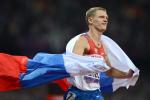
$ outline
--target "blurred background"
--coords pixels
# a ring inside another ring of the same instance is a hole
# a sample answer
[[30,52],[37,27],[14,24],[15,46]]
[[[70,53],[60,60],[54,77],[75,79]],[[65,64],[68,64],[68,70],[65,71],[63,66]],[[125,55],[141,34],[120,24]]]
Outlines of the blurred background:
[[[150,0],[1,0],[0,3],[0,52],[18,55],[25,55],[32,58],[37,52],[57,53],[61,53],[65,52],[65,47],[68,41],[74,36],[88,30],[85,19],[85,11],[91,7],[98,6],[106,7],[109,17],[109,22],[108,29],[104,34],[110,37],[117,42],[132,60],[135,64],[140,70],[140,77],[135,87],[131,87],[127,90],[123,88],[112,94],[104,94],[105,100],[149,100],[150,96],[150,90],[149,83],[150,85],[149,74],[150,66],[149,62],[150,58],[150,39],[149,41],[150,33],[150,23],[149,19],[150,15]],[[0,100],[62,100],[63,91],[56,85],[51,83],[50,84],[37,87],[31,89],[27,89],[15,91],[0,93]]]

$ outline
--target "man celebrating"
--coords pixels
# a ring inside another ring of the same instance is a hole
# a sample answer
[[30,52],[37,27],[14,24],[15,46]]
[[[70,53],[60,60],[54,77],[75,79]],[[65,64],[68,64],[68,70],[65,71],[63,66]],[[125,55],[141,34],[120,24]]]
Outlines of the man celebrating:
[[[88,32],[81,34],[70,40],[71,41],[67,44],[66,51],[67,52],[72,52],[76,54],[86,56],[88,55],[92,57],[105,59],[104,60],[110,68],[110,69],[106,71],[106,74],[109,76],[119,79],[124,79],[131,78],[134,72],[133,69],[129,68],[123,71],[118,70],[118,68],[112,63],[113,57],[110,56],[112,50],[112,52],[114,51],[114,47],[111,49],[109,45],[113,42],[110,43],[110,44],[107,42],[111,41],[108,37],[104,36],[103,35],[107,27],[108,21],[108,16],[106,11],[107,10],[101,7],[92,7],[94,8],[90,8],[86,13],[86,19],[88,26],[89,29]],[[65,95],[65,100],[103,100],[103,97],[101,96],[101,92],[100,88],[102,84],[101,85],[100,76],[101,76],[100,73],[96,72],[94,72],[87,75],[73,76],[70,79],[69,77],[69,81],[72,85]],[[123,53],[119,55],[121,58]],[[120,51],[120,47],[116,47],[118,51],[118,48],[119,48]],[[126,59],[125,55],[122,59],[125,57]],[[119,50],[118,54],[120,52]],[[119,60],[118,63],[120,63]],[[116,59],[115,57],[114,60]]]

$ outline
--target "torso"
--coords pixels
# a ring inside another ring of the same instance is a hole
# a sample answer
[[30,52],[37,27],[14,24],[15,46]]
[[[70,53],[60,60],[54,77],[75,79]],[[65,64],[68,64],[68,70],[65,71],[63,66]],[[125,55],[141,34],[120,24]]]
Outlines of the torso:
[[[80,89],[85,90],[95,90],[100,88],[99,79],[99,73],[92,73],[88,75],[78,76],[76,76],[70,79],[72,84],[73,81],[73,85]],[[84,34],[80,36],[82,36],[85,37],[88,43],[89,47],[89,48],[86,49],[84,53],[84,55],[88,55],[94,57],[103,57],[104,59],[105,55],[104,49],[102,45],[100,47],[96,46],[96,45],[92,39],[86,34]]]
[[84,55],[88,55],[97,54],[103,57],[105,57],[105,54],[104,49],[102,44],[101,43],[100,47],[96,46],[96,45],[92,39],[86,34],[83,34],[85,35],[81,35],[84,36],[86,38],[89,46],[88,50],[87,48],[86,50],[84,54]]

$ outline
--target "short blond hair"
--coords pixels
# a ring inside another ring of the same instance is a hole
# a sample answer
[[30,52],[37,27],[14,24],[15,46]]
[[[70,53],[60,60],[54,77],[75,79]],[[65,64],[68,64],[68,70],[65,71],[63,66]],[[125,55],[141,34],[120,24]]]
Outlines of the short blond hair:
[[89,9],[86,11],[86,18],[85,18],[88,25],[88,18],[95,15],[95,14],[97,10],[101,10],[106,11],[106,9],[102,7],[93,7]]

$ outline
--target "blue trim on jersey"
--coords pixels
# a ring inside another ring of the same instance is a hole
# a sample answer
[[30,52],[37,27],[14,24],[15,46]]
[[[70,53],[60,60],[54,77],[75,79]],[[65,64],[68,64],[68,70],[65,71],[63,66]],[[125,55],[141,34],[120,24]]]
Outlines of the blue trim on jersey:
[[102,93],[112,93],[113,92],[113,88],[112,84],[113,82],[113,78],[108,76],[107,76],[105,72],[101,73],[100,74],[100,87],[101,85],[100,89]]
[[43,84],[48,83],[52,81],[66,77],[69,77],[70,76],[68,72],[67,74],[64,64],[63,55],[61,54],[50,54],[42,53],[38,53],[33,59],[29,59],[28,62],[27,67],[27,71],[26,73],[22,73],[20,76],[20,81],[23,88],[31,87]]

